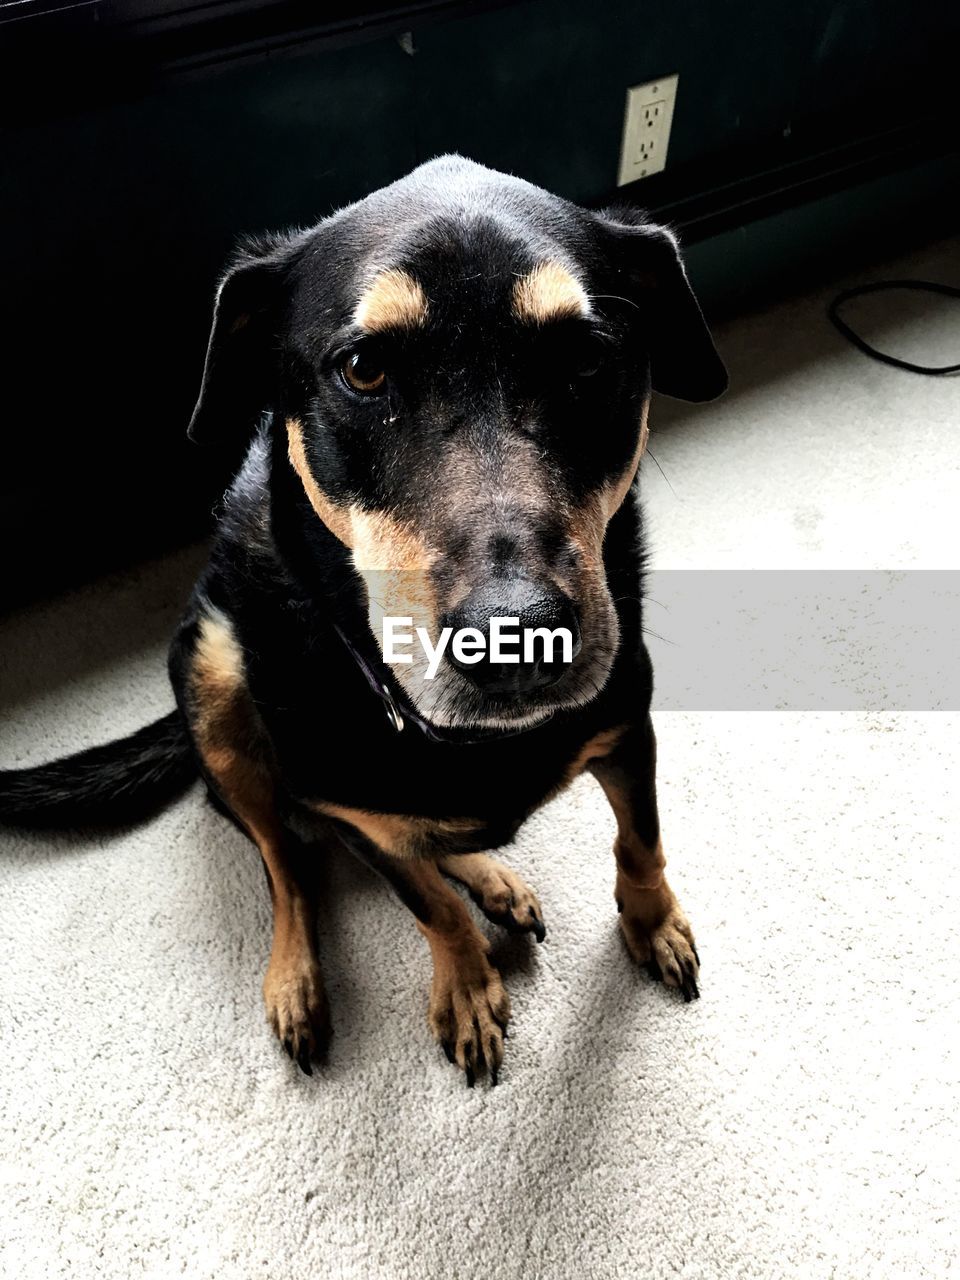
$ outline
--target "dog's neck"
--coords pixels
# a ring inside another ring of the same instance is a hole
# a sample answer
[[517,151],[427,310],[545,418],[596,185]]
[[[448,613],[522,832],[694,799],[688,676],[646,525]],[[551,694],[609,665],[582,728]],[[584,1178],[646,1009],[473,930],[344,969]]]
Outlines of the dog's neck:
[[342,643],[363,674],[372,692],[382,700],[387,720],[396,732],[401,733],[408,723],[413,725],[431,741],[455,745],[473,745],[517,736],[528,730],[529,726],[516,729],[501,729],[439,728],[416,711],[388,675],[388,668],[381,660],[366,657],[359,646],[337,623],[333,627]]

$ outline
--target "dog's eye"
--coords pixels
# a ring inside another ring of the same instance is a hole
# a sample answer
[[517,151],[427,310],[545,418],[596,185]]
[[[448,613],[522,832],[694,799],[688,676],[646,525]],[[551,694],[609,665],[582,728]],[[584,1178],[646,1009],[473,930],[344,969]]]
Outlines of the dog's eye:
[[385,371],[374,359],[359,352],[355,352],[347,357],[341,367],[341,375],[349,388],[358,393],[366,395],[376,395],[385,389],[386,377]]
[[603,366],[607,352],[606,345],[597,338],[581,345],[575,352],[573,356],[573,371],[578,378],[589,378],[597,374]]

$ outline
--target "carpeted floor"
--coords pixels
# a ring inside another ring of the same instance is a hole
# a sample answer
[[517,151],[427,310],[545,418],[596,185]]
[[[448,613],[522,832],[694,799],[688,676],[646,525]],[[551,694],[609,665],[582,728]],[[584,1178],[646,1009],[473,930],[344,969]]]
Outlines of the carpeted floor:
[[[782,1277],[944,1277],[953,1270],[958,1196],[956,1004],[960,715],[943,713],[689,713],[659,714],[661,814],[674,883],[696,927],[703,963],[703,1000],[688,1007],[632,969],[618,938],[612,895],[611,821],[598,789],[587,779],[533,819],[506,857],[540,890],[549,932],[543,947],[497,940],[515,1011],[501,1086],[468,1090],[431,1041],[424,1021],[429,955],[407,912],[374,877],[342,855],[325,867],[320,942],[337,1031],[328,1068],[308,1080],[280,1055],[262,1018],[260,987],[268,946],[268,899],[256,852],[194,792],[145,828],[112,838],[1,836],[0,1271],[9,1277],[310,1277],[366,1280]],[[960,423],[957,380],[920,378],[866,361],[825,325],[825,291],[734,323],[719,334],[735,389],[712,408],[660,404],[645,476],[654,563],[661,567],[956,567]],[[198,557],[186,553],[15,616],[3,623],[0,767],[39,760],[128,731],[169,708],[164,645]],[[913,298],[899,320],[872,320],[873,332],[922,360],[957,360],[959,326],[948,302]],[[879,266],[875,273],[960,281],[960,241]]]

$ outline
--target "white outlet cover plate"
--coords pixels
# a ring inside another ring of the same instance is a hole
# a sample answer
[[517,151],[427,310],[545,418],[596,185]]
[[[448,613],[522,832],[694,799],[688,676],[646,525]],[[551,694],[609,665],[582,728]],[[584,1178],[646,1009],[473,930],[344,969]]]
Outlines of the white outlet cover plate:
[[[679,76],[674,74],[627,89],[618,181],[617,185],[622,186],[661,171],[665,167]],[[655,154],[647,156],[643,153],[647,139],[654,139]],[[660,110],[656,119],[651,126],[649,112],[658,106]]]

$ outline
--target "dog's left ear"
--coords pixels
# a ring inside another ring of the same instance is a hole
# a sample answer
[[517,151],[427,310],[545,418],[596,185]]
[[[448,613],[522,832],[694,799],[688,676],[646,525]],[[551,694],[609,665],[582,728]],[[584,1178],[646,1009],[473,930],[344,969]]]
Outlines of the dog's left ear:
[[188,437],[196,443],[241,445],[249,439],[274,397],[277,378],[277,338],[282,281],[299,243],[293,238],[245,239],[222,279],[217,292],[200,391],[188,429]]
[[641,212],[624,208],[599,214],[604,254],[612,273],[613,290],[640,309],[649,336],[652,388],[662,394],[692,402],[709,401],[721,395],[728,386],[727,371],[717,352],[698,303],[687,278],[675,236],[665,228],[646,222]]

